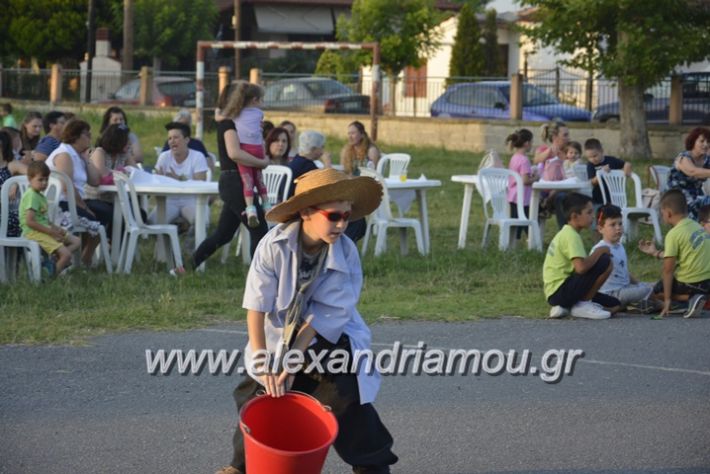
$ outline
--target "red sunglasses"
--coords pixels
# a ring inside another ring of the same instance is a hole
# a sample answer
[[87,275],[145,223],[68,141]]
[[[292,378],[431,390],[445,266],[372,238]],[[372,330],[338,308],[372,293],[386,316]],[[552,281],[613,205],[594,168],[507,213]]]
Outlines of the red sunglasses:
[[313,207],[313,209],[327,218],[328,221],[333,222],[348,221],[351,215],[350,211],[343,212],[335,211],[328,211],[318,208]]

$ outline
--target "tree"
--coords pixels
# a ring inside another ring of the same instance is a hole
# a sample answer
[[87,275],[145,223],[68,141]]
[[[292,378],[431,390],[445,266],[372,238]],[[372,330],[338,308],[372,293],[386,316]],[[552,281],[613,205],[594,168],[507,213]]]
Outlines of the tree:
[[86,0],[67,0],[60,2],[49,0],[10,0],[10,10],[14,14],[10,15],[8,33],[19,57],[34,58],[40,63],[51,62],[64,58],[81,59],[85,50],[87,4]]
[[535,18],[538,22],[524,29],[530,37],[571,57],[560,63],[590,71],[599,71],[603,76],[618,80],[620,108],[620,147],[622,156],[648,158],[651,154],[644,112],[643,96],[645,89],[659,82],[681,63],[699,61],[710,56],[710,8],[704,0],[563,0],[521,0],[521,4],[537,7]]
[[141,57],[152,58],[155,72],[159,71],[163,63],[170,65],[176,64],[181,56],[194,55],[197,41],[212,38],[212,30],[217,14],[214,0],[135,0],[135,40],[135,55]]
[[[83,58],[86,47],[87,32],[86,28],[88,4],[87,0],[65,0],[61,2],[54,0],[8,0],[6,8],[0,16],[0,59],[34,58],[40,64],[63,61],[74,65]],[[115,32],[115,20],[110,6],[116,3],[120,4],[122,0],[110,0],[97,3],[96,18],[97,26],[108,26]]]
[[[335,76],[338,81],[346,83],[352,82],[354,76],[358,75],[360,66],[368,61],[370,54],[360,51],[326,50],[319,56],[315,71],[316,74],[330,75]],[[336,40],[345,42],[348,42],[348,26],[347,19],[343,14],[338,17],[336,28]]]
[[483,30],[484,45],[483,49],[485,62],[485,75],[491,77],[499,77],[504,75],[504,71],[503,64],[498,43],[497,28],[497,13],[495,9],[486,10],[486,15]]
[[449,66],[449,82],[457,82],[455,78],[466,77],[475,77],[482,76],[485,69],[485,63],[483,49],[480,40],[480,31],[474,8],[467,3],[461,8],[458,18],[457,30],[454,41],[451,53],[451,58]]
[[358,42],[378,41],[380,45],[382,69],[390,76],[391,97],[394,98],[397,76],[408,66],[418,67],[426,57],[439,47],[440,32],[437,28],[442,19],[442,15],[434,6],[434,0],[355,0],[352,5],[351,18],[339,22],[343,29],[343,34],[349,41]]

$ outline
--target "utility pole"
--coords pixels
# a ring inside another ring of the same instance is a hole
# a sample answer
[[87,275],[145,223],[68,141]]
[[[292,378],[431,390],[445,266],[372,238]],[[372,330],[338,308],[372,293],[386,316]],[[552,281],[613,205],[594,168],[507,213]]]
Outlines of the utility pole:
[[[241,0],[234,0],[234,15],[232,19],[232,24],[234,31],[234,40],[239,42],[240,38],[241,10]],[[234,61],[234,75],[235,79],[240,79],[240,49],[235,47],[234,54],[235,54]]]
[[91,100],[92,72],[92,61],[95,54],[95,13],[94,0],[88,0],[87,39],[87,55],[86,59],[87,63],[87,69],[85,89],[85,99],[88,104]]
[[133,69],[133,38],[134,24],[133,15],[134,11],[133,0],[124,0],[123,5],[124,9],[123,22],[123,42],[122,63],[122,67],[124,74]]

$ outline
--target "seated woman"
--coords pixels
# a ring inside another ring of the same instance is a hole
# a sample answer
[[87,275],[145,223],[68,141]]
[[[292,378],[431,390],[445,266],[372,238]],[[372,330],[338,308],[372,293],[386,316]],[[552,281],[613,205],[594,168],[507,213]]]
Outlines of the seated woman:
[[288,132],[289,137],[290,149],[288,154],[289,160],[293,158],[296,154],[297,148],[297,129],[296,125],[292,122],[288,120],[285,120],[280,123],[278,127],[284,129]]
[[[190,136],[190,140],[188,143],[188,147],[203,154],[211,171],[214,173],[214,169],[215,163],[210,155],[203,142],[199,139]],[[182,123],[191,128],[191,113],[186,109],[182,109],[173,117],[173,122]],[[165,141],[162,151],[169,151],[169,146],[167,140]]]
[[[127,117],[124,111],[119,107],[114,106],[108,108],[105,112],[102,118],[102,122],[100,130],[100,134],[103,134],[108,126],[114,124],[122,124],[128,126]],[[129,138],[131,146],[130,153],[135,163],[143,163],[143,151],[139,140],[136,134],[130,131]]]
[[[65,189],[64,193],[70,192],[74,193],[78,215],[87,219],[100,222],[107,230],[111,225],[113,213],[113,207],[111,203],[95,199],[88,199],[85,192],[85,185],[96,186],[100,185],[100,175],[98,170],[88,158],[88,151],[91,145],[91,138],[90,125],[85,121],[78,119],[72,119],[66,125],[62,134],[62,143],[49,156],[46,161],[50,169],[62,172],[70,178],[74,189]],[[82,254],[82,260],[85,265],[90,266],[94,250],[99,241],[98,235],[86,237]],[[68,211],[68,205],[65,194],[58,204],[63,211]]]
[[[114,184],[112,171],[123,171],[126,166],[137,166],[130,153],[129,130],[125,125],[114,124],[109,126],[101,136],[96,147],[89,158],[100,174],[100,184]],[[86,194],[88,199],[100,199],[107,202],[113,202],[113,196],[109,193],[100,194],[96,186],[86,185]]]
[[[7,179],[17,175],[26,175],[28,166],[14,159],[14,155],[12,147],[12,137],[6,131],[0,131],[0,190]],[[8,211],[8,220],[7,237],[20,237],[21,231],[18,213],[16,208],[11,205]],[[10,190],[11,200],[13,191]],[[0,208],[0,212],[7,212]]]
[[341,150],[340,162],[344,170],[348,175],[355,176],[359,176],[359,168],[364,167],[376,169],[381,154],[378,148],[369,138],[362,123],[358,121],[354,121],[348,127],[348,141]]
[[291,142],[290,136],[288,132],[285,128],[277,127],[272,130],[265,139],[265,155],[271,162],[271,164],[286,166],[290,160]]
[[29,111],[26,115],[21,125],[20,131],[22,143],[22,153],[27,158],[31,157],[31,153],[35,149],[39,142],[43,124],[42,123],[42,114],[35,111]]
[[694,220],[698,220],[698,211],[701,207],[710,204],[710,196],[705,195],[703,191],[703,185],[706,179],[710,177],[710,129],[702,127],[697,127],[688,134],[685,141],[685,151],[681,152],[675,159],[668,178],[668,189],[681,189],[687,201],[689,217]]
[[[186,124],[172,122],[167,124],[169,150],[160,154],[153,173],[170,177],[179,181],[196,180],[206,181],[208,168],[207,162],[202,154],[188,147],[190,130]],[[196,197],[171,197],[166,200],[166,222],[171,223],[181,217],[191,225],[195,223]],[[157,222],[156,210],[152,211],[149,220],[152,224]]]
[[292,180],[288,195],[289,199],[294,194],[295,188],[295,181],[307,172],[318,169],[318,166],[313,162],[320,159],[329,165],[331,160],[329,152],[324,151],[325,141],[325,136],[317,131],[307,130],[299,134],[299,148],[298,153],[288,165],[292,172]]

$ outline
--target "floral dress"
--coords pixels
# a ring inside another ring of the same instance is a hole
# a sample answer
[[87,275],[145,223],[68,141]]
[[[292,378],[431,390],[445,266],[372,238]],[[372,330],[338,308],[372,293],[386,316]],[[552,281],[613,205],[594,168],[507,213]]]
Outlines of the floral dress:
[[[8,222],[7,235],[9,237],[21,237],[21,230],[20,226],[18,213],[17,208],[17,202],[10,202],[9,218]],[[12,174],[7,166],[0,169],[0,189],[5,182],[12,177]]]
[[[706,196],[703,190],[704,178],[696,178],[688,176],[678,169],[674,164],[670,172],[668,179],[668,189],[680,189],[685,196],[688,206],[688,215],[694,220],[698,220],[698,209],[706,205],[710,205],[710,196]],[[675,163],[679,162],[682,159],[686,158],[692,161],[693,159],[689,151],[684,151],[676,158]],[[710,169],[710,155],[704,155],[702,168]]]

